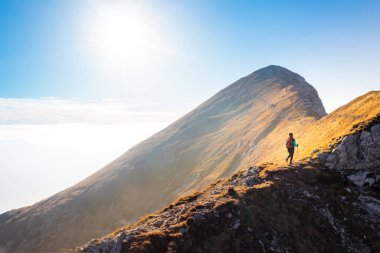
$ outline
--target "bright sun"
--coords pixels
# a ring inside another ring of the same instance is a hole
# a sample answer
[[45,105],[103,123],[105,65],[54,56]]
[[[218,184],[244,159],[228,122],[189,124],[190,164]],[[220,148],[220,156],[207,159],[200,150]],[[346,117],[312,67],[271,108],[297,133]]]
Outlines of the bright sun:
[[131,12],[127,12],[124,10],[107,10],[109,11],[104,11],[98,16],[97,23],[94,27],[94,35],[93,44],[99,53],[108,61],[118,64],[137,64],[146,61],[150,56],[153,46],[157,43],[158,39],[152,27],[147,18],[143,17],[142,14],[137,11]]

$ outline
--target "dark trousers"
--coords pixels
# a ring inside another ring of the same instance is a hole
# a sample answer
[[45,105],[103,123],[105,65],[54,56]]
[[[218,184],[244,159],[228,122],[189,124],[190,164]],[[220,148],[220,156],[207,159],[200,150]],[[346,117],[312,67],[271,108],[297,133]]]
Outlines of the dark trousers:
[[292,148],[287,148],[289,154],[287,158],[287,161],[290,157],[290,164],[292,164],[293,157],[294,153],[294,147]]

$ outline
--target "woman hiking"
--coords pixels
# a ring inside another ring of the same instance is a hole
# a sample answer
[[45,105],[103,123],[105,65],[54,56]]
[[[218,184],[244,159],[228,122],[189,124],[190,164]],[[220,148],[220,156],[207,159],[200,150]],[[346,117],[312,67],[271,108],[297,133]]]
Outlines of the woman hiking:
[[286,163],[290,157],[290,161],[289,163],[292,168],[292,164],[294,152],[295,147],[298,147],[298,145],[293,137],[293,133],[289,133],[289,136],[286,142],[286,147],[287,149],[289,154],[287,158],[286,159]]

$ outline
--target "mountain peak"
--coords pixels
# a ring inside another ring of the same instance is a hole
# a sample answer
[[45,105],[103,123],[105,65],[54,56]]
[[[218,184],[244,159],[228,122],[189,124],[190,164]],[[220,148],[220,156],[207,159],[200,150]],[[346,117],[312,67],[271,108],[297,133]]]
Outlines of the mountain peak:
[[262,79],[277,78],[287,82],[297,83],[301,82],[305,82],[304,78],[298,74],[287,69],[281,66],[275,65],[270,65],[268,66],[260,69],[250,74],[258,78]]
[[284,67],[277,65],[269,65],[266,67],[264,67],[255,71],[256,72],[271,71],[286,71],[291,72],[291,71]]
[[[248,103],[259,100],[276,107],[281,108],[288,107],[292,113],[302,117],[307,115],[318,119],[326,115],[325,109],[316,89],[305,80],[302,76],[283,67],[275,65],[270,65],[260,69],[240,79],[217,94],[216,98],[213,100],[219,100],[221,99],[235,101],[235,105],[238,100],[240,104]],[[229,110],[232,108],[226,108]]]

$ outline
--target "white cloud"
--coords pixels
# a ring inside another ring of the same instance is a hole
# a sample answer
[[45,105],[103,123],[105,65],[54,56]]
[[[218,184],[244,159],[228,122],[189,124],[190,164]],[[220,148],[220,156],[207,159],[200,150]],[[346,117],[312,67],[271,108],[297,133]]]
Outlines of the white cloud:
[[96,125],[92,124],[79,124],[15,125],[0,125],[0,213],[11,209],[29,205],[71,186],[95,172],[122,154],[133,146],[167,126],[171,122],[161,123],[141,122],[139,123],[113,124]]
[[156,110],[157,104],[130,104],[120,101],[110,99],[106,99],[99,101],[83,101],[76,99],[64,99],[49,97],[44,98],[34,99],[4,98],[0,98],[0,125],[17,124],[57,124],[80,123],[103,124],[108,124],[146,122],[166,122],[175,119],[176,115],[170,112]]
[[37,99],[10,99],[0,98],[0,204],[1,202],[0,213],[36,202],[70,186],[90,175],[135,145],[168,125],[177,118],[173,113],[155,110],[158,106],[154,104],[130,104],[110,99],[98,101],[83,101],[76,99],[43,98]]

